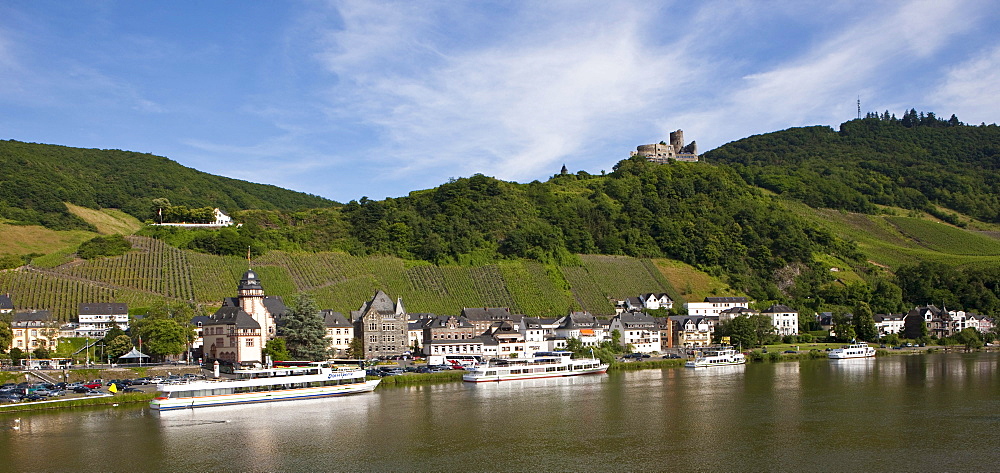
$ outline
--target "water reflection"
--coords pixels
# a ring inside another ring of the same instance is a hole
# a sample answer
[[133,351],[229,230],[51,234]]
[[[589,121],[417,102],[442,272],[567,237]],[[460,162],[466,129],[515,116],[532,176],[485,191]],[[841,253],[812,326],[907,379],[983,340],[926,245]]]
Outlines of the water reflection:
[[[449,383],[382,389],[359,396],[154,413],[143,407],[99,408],[0,416],[1,471],[135,469],[145,471],[207,470],[250,471],[322,470],[363,471],[681,470],[735,469],[752,471],[878,469],[887,464],[919,470],[991,470],[1000,454],[970,441],[970,434],[1000,429],[996,392],[1000,392],[997,354],[942,355],[881,357],[873,360],[809,360],[696,370],[683,368],[610,373],[606,375],[479,384]],[[926,438],[933,431],[933,442],[913,440]]]

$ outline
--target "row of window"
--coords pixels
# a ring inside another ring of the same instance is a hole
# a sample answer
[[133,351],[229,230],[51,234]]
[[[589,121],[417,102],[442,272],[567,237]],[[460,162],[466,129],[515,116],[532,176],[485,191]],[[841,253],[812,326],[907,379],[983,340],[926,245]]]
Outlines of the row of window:
[[256,386],[244,386],[232,388],[222,388],[184,391],[173,391],[168,393],[168,397],[172,399],[209,396],[239,394],[297,389],[354,384],[364,381],[358,378],[345,378],[341,379],[304,383],[291,383],[274,385]]

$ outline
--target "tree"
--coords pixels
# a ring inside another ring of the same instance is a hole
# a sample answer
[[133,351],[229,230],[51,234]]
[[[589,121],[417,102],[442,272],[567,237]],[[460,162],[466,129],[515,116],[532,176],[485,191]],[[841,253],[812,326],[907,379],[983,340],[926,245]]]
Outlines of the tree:
[[956,342],[965,346],[966,351],[970,351],[974,349],[978,349],[983,347],[983,343],[978,331],[970,327],[971,328],[966,328],[956,334],[952,337]]
[[356,337],[352,339],[350,345],[347,352],[347,357],[354,359],[364,359],[364,344],[362,339]]
[[853,323],[854,328],[857,338],[863,341],[875,341],[878,337],[878,332],[876,327],[872,310],[866,302],[860,301],[855,308]]
[[835,312],[832,317],[833,331],[835,332],[837,340],[849,342],[856,338],[856,333],[853,325],[851,321],[854,315],[852,315],[841,312]]
[[35,349],[32,353],[36,359],[46,359],[51,358],[51,353],[46,347],[40,347]]
[[108,357],[112,359],[116,359],[128,353],[133,347],[132,341],[127,334],[122,333],[113,338],[109,339],[107,335],[105,338],[105,349]]
[[6,347],[10,346],[12,342],[13,338],[13,333],[11,327],[4,321],[0,320],[0,353],[6,350]]
[[169,355],[176,355],[186,352],[187,344],[193,332],[191,327],[172,318],[158,317],[150,317],[137,322],[134,326],[135,332],[139,340],[141,340],[142,351],[152,357],[162,359]]
[[328,358],[328,351],[323,320],[315,301],[309,296],[303,293],[293,295],[290,307],[290,313],[283,319],[283,324],[279,329],[279,334],[285,338],[289,353],[294,358],[315,361],[319,361]]
[[266,342],[265,347],[262,354],[265,356],[270,356],[272,361],[277,360],[291,360],[292,358],[288,351],[285,339],[278,337]]
[[730,343],[734,346],[749,348],[755,347],[759,344],[757,336],[756,324],[750,317],[744,316],[738,316],[724,323],[720,326],[718,331],[721,336],[730,336]]
[[14,366],[18,366],[20,364],[20,360],[24,359],[26,357],[22,349],[17,347],[14,347],[10,349],[9,353],[11,361]]

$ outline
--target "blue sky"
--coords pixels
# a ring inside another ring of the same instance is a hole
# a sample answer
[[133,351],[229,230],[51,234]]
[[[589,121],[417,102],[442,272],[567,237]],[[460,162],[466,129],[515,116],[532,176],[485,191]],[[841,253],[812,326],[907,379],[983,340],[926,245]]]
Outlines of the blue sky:
[[638,145],[667,140],[669,131],[680,129],[704,151],[747,136],[798,126],[837,125],[856,116],[859,95],[864,111],[930,110],[946,118],[954,113],[965,123],[996,123],[1000,104],[1000,9],[994,1],[633,1],[255,1],[72,1],[8,0],[0,3],[0,139],[149,152],[206,172],[303,191],[341,201],[400,196],[476,173],[519,182],[547,179],[565,164],[572,171],[607,172]]

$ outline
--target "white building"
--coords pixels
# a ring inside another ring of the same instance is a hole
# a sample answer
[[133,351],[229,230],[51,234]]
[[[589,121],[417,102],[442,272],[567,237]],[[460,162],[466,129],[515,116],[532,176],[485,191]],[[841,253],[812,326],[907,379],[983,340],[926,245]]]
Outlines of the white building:
[[703,302],[696,302],[684,303],[689,316],[698,316],[719,317],[720,313],[726,310],[738,307],[749,308],[749,300],[745,297],[706,297]]
[[876,329],[881,337],[889,334],[899,334],[903,332],[904,328],[904,314],[876,314],[874,317]]
[[642,313],[634,312],[625,312],[612,318],[609,327],[611,331],[617,330],[622,334],[620,343],[624,346],[631,344],[635,352],[644,353],[660,352],[662,348],[660,337],[659,325],[653,317]]
[[770,316],[776,334],[782,336],[799,335],[798,316],[798,312],[786,306],[777,304],[770,307],[760,314]]
[[79,326],[74,330],[77,337],[103,338],[112,326],[116,326],[122,330],[129,330],[128,307],[126,303],[80,303],[78,311],[78,318]]

